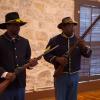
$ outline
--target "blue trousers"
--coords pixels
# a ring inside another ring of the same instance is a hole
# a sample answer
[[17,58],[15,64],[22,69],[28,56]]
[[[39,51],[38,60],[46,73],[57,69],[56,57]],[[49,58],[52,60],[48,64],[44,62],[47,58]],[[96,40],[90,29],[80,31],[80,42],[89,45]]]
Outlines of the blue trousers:
[[0,96],[0,100],[25,100],[25,88],[20,88],[18,89],[14,90],[16,89],[12,90],[7,90],[2,94]]
[[69,74],[65,73],[60,76],[54,79],[55,92],[56,96],[56,100],[77,100],[77,89],[79,78],[79,73]]

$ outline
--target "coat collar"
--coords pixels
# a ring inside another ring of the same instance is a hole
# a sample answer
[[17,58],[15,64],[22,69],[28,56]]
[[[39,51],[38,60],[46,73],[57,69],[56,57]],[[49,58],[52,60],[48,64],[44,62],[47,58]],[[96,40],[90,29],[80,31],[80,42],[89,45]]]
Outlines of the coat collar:
[[5,38],[6,39],[9,41],[13,41],[13,40],[17,41],[20,40],[20,36],[18,34],[17,36],[13,38],[7,34],[7,33],[6,31],[3,35]]
[[63,33],[60,34],[67,39],[69,38],[73,38],[74,36],[74,32],[72,36],[68,37]]

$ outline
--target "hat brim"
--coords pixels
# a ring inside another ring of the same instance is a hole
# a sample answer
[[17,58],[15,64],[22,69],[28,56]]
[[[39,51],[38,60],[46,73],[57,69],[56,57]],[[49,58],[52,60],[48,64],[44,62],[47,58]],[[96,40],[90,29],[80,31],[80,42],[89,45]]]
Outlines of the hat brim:
[[0,29],[7,29],[7,25],[12,24],[12,23],[15,24],[20,24],[18,25],[22,26],[26,24],[26,22],[21,21],[23,22],[11,22],[7,23],[9,22],[5,23],[1,23],[0,25]]
[[69,22],[67,23],[62,23],[58,24],[57,28],[58,27],[60,29],[61,29],[65,26],[69,24],[72,24],[76,26],[78,23],[76,22]]

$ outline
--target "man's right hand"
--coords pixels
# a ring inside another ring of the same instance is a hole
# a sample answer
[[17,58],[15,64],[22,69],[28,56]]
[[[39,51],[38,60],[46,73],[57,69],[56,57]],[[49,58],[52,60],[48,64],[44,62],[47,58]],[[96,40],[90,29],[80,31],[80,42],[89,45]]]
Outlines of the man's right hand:
[[63,66],[68,63],[68,59],[64,57],[56,57],[55,60],[57,62]]
[[12,81],[16,78],[16,74],[14,73],[8,72],[5,78],[6,79]]

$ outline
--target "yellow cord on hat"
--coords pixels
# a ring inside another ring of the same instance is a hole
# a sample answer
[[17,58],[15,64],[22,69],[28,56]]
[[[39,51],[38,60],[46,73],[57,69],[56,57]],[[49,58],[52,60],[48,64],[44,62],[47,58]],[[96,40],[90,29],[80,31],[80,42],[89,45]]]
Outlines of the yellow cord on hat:
[[22,20],[18,18],[19,19],[15,19],[15,21],[21,23],[19,22],[24,22]]

